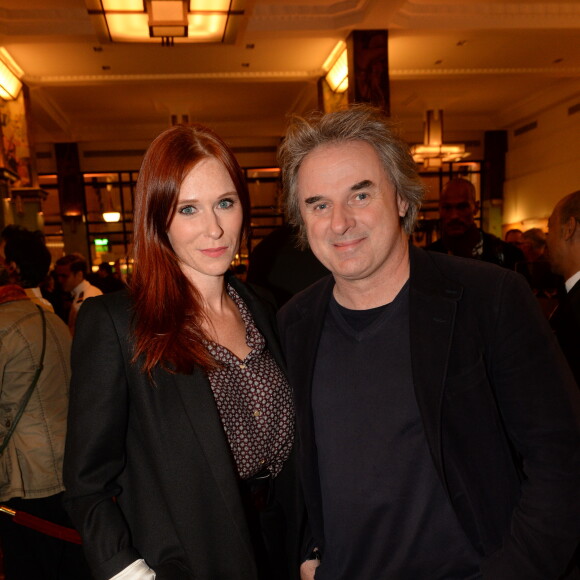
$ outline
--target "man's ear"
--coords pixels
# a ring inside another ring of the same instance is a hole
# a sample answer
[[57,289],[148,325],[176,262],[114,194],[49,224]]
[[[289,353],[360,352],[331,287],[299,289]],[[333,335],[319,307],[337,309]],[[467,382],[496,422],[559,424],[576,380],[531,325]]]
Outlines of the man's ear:
[[13,261],[10,262],[6,261],[5,263],[5,267],[9,274],[14,275],[18,275],[20,272],[18,267],[16,263]]
[[570,240],[574,235],[578,229],[577,219],[572,215],[562,226],[562,231],[563,239],[566,241]]
[[397,196],[397,203],[399,216],[402,218],[406,215],[409,205],[408,201],[404,200],[398,193]]
[[10,262],[6,261],[4,266],[7,272],[9,277],[10,283],[14,284],[19,282],[20,276],[20,271],[17,265],[14,261]]

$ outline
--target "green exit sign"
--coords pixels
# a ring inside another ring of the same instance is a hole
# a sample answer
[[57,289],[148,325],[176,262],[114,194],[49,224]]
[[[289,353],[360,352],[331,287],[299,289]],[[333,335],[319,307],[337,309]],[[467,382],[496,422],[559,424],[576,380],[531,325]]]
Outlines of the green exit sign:
[[108,246],[109,244],[109,240],[105,238],[103,239],[95,239],[94,241],[94,245],[97,246]]

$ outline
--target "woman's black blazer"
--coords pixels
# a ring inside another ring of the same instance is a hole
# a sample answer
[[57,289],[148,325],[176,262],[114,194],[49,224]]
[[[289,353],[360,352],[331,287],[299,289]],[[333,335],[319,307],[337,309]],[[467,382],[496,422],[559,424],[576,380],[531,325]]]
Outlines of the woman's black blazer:
[[[73,346],[73,367],[64,474],[66,488],[65,505],[82,537],[86,554],[97,580],[110,578],[140,557],[157,572],[158,579],[191,578],[213,580],[256,579],[256,570],[252,546],[239,491],[238,477],[206,374],[199,370],[187,375],[155,370],[154,386],[131,360],[131,306],[128,294],[124,291],[87,300],[79,313]],[[274,315],[252,291],[232,276],[229,281],[247,304],[275,359],[284,368],[274,326]],[[295,515],[293,462],[289,461],[276,481],[289,522],[288,541],[291,545],[296,538],[292,527]],[[158,315],[163,316],[163,307],[160,303]]]

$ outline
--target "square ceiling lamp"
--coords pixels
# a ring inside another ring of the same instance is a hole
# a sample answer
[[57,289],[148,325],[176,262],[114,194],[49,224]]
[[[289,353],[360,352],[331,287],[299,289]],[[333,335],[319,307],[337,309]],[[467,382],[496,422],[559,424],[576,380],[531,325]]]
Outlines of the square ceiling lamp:
[[323,70],[327,71],[325,78],[332,91],[338,93],[345,92],[348,88],[348,65],[346,43],[341,40],[335,47],[323,65]]
[[424,140],[423,144],[414,145],[411,150],[414,161],[426,167],[436,168],[441,167],[442,163],[451,162],[458,162],[471,154],[466,152],[464,144],[443,144],[443,110],[427,110],[424,122]]
[[95,24],[101,42],[130,43],[159,43],[170,45],[177,43],[234,43],[238,28],[244,15],[243,0],[86,0],[88,10]]
[[4,47],[0,47],[0,97],[4,100],[15,100],[18,96],[22,88],[22,83],[20,80],[24,73],[18,66]]

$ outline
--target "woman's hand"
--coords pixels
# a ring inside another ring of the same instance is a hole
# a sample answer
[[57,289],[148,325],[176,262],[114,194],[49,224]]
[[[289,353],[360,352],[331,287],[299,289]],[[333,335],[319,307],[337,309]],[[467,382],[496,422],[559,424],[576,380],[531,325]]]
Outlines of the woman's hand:
[[311,560],[307,560],[301,564],[300,569],[300,580],[314,580],[315,576],[316,568],[320,565],[320,561],[317,559],[313,559]]

